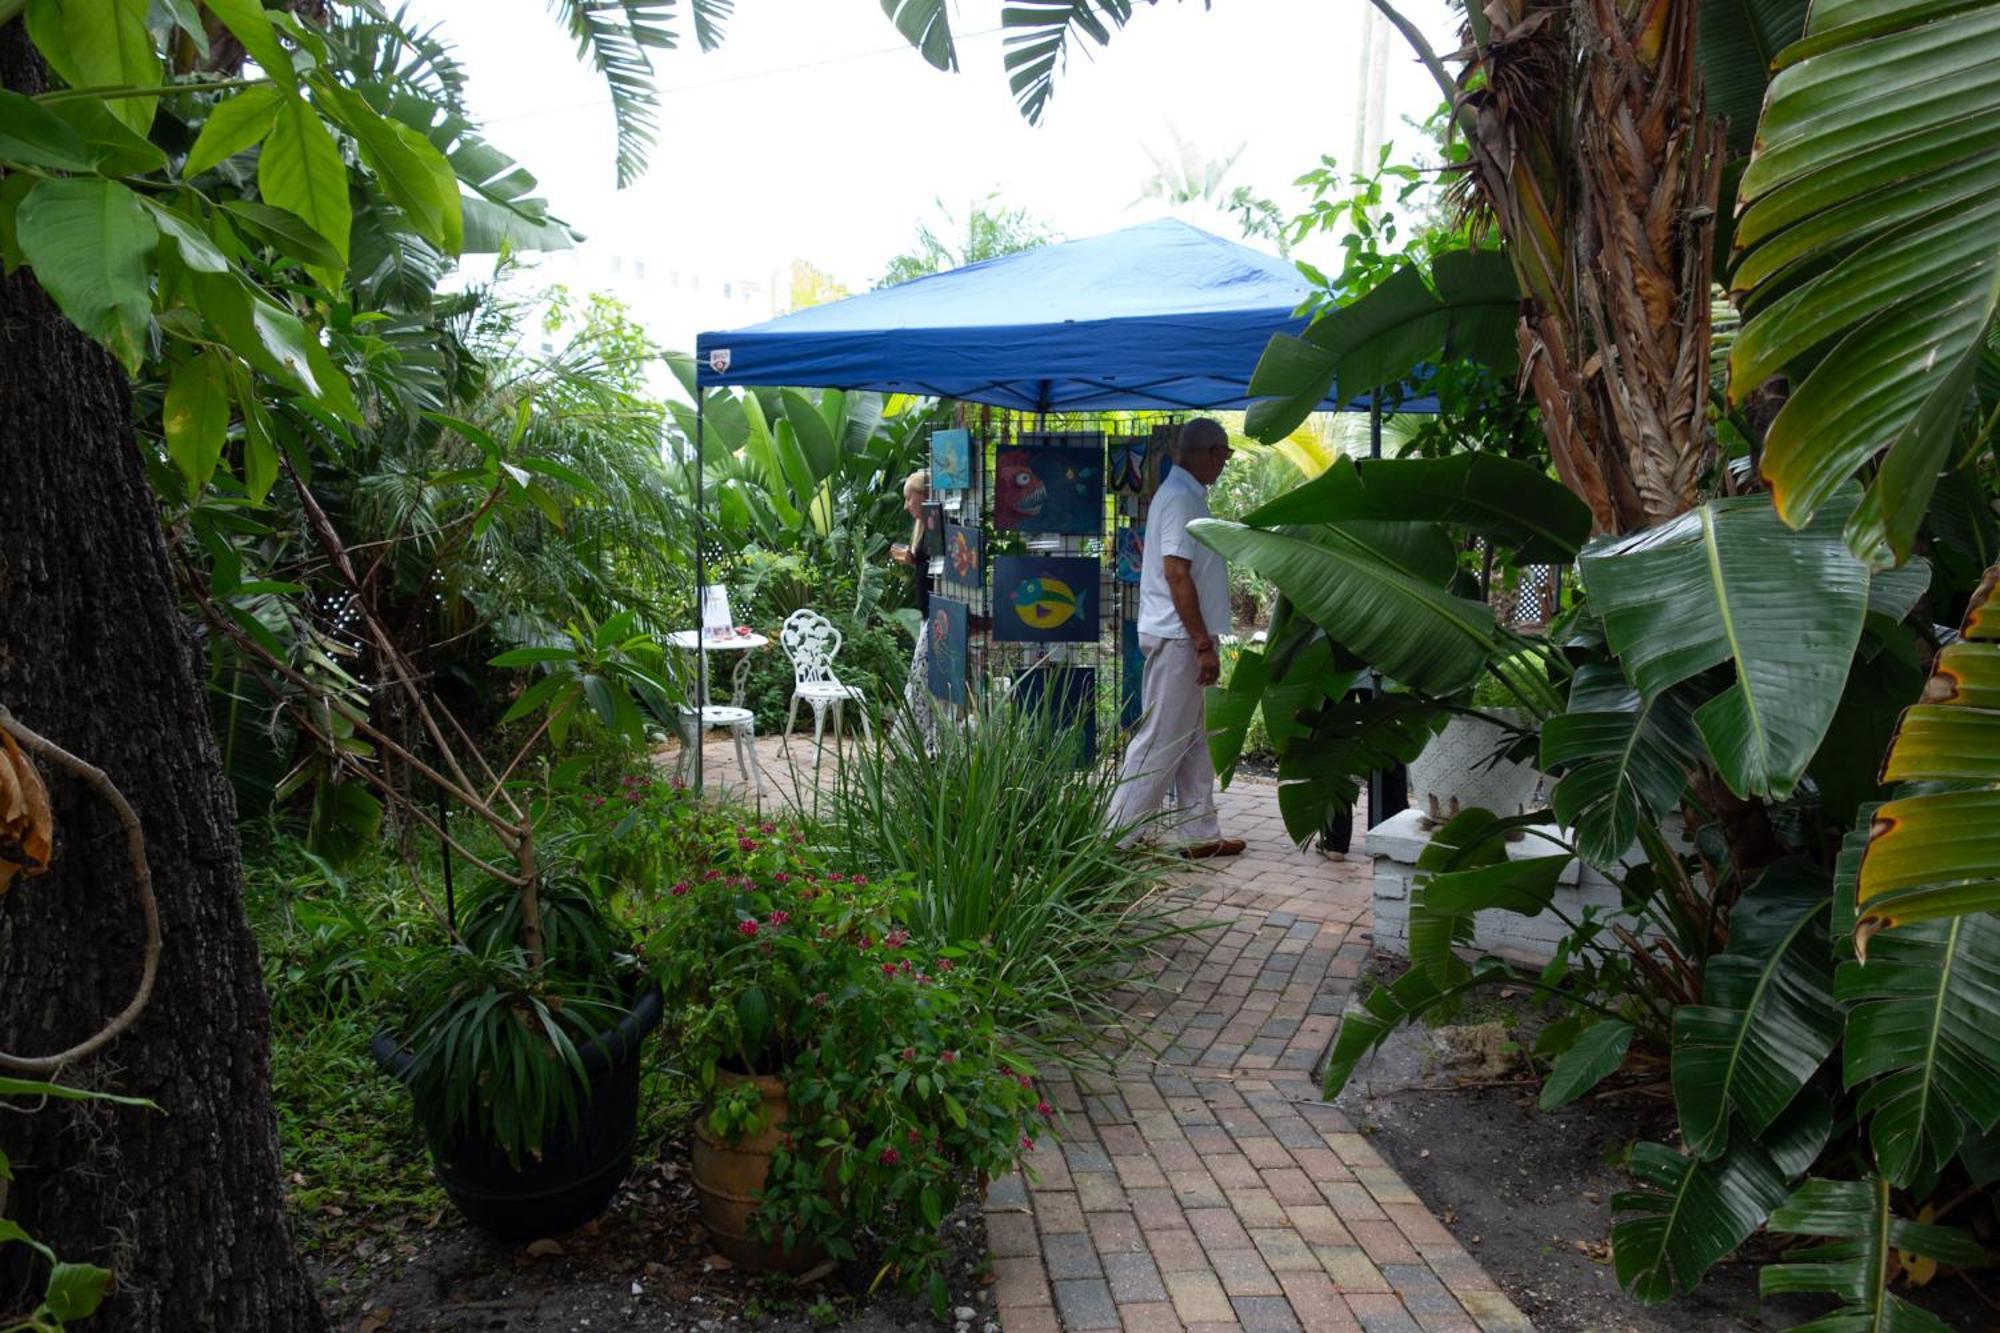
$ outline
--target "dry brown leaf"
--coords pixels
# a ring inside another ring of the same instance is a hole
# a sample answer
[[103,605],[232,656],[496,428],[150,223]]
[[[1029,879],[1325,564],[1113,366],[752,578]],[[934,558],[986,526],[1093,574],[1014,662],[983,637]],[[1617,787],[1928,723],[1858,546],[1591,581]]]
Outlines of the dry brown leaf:
[[28,878],[46,871],[52,854],[53,821],[46,791],[38,772],[19,748],[12,735],[0,727],[0,894],[5,892],[16,875]]

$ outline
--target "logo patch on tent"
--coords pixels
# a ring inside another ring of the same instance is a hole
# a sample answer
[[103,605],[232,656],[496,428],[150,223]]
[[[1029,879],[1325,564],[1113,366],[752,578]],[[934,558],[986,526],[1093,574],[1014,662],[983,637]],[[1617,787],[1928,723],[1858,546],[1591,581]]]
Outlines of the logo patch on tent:
[[712,371],[717,374],[726,373],[731,363],[731,348],[713,348],[708,355],[708,362]]

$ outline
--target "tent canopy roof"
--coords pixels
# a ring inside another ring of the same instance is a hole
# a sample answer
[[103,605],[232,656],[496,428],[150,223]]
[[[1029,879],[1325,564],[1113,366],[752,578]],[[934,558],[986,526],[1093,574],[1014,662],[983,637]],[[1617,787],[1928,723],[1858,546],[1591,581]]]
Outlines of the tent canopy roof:
[[[1249,380],[1271,334],[1300,332],[1307,321],[1293,314],[1312,288],[1292,264],[1170,219],[1098,236],[1025,251],[800,311],[736,331],[704,333],[697,340],[697,380],[703,387],[792,385],[932,395],[1030,411],[1241,409],[1249,404]],[[1329,394],[1326,410],[1344,406]]]

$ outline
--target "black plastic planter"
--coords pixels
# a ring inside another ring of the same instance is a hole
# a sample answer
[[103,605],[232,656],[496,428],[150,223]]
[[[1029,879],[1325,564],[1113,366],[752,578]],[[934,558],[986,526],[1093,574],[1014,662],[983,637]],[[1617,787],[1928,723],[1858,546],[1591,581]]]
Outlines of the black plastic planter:
[[[602,1213],[630,1167],[636,1130],[642,1043],[662,1017],[662,995],[649,985],[622,1020],[578,1047],[590,1084],[573,1133],[565,1125],[550,1133],[538,1158],[525,1160],[516,1170],[501,1147],[486,1139],[461,1134],[430,1145],[434,1167],[447,1194],[470,1222],[502,1238],[517,1240],[562,1234]],[[372,1054],[383,1071],[405,1083],[413,1055],[392,1033],[382,1029],[371,1039]]]

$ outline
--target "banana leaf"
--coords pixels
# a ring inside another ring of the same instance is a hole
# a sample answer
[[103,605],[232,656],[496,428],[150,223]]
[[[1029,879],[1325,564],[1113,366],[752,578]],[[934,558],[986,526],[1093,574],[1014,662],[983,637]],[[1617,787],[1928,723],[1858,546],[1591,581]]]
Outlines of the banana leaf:
[[1621,1066],[1635,1032],[1631,1024],[1612,1019],[1603,1019],[1591,1025],[1556,1059],[1541,1092],[1538,1105],[1544,1112],[1558,1109],[1586,1094]]
[[1461,811],[1433,833],[1418,859],[1410,903],[1409,936],[1411,965],[1427,970],[1441,986],[1464,977],[1467,967],[1452,950],[1473,940],[1473,916],[1481,910],[1505,910],[1532,917],[1549,908],[1558,879],[1573,857],[1566,854],[1510,860],[1504,834],[1519,823],[1479,807]]
[[1677,807],[1701,746],[1689,708],[1679,692],[1667,689],[1648,702],[1627,683],[1615,663],[1590,663],[1579,668],[1572,682],[1567,710],[1543,724],[1539,762],[1544,771],[1562,773],[1548,799],[1559,822],[1572,829],[1583,857],[1600,868],[1617,864],[1632,847],[1641,818],[1657,822]]
[[1786,1180],[1765,1150],[1746,1134],[1734,1136],[1728,1152],[1708,1162],[1694,1160],[1659,1144],[1641,1142],[1634,1147],[1628,1164],[1643,1187],[1613,1195],[1613,1213],[1631,1214],[1614,1223],[1611,1234],[1614,1272],[1621,1285],[1645,1304],[1657,1304],[1692,1290],[1707,1270],[1746,1241],[1786,1196]]
[[1890,1182],[1878,1176],[1863,1180],[1808,1179],[1769,1218],[1771,1230],[1800,1235],[1837,1238],[1835,1243],[1794,1249],[1783,1263],[1766,1266],[1759,1273],[1760,1295],[1806,1293],[1835,1295],[1844,1302],[1842,1309],[1793,1331],[1805,1333],[1950,1333],[1947,1324],[1900,1299],[1888,1289],[1893,1276],[1914,1258],[1965,1268],[1985,1263],[1985,1251],[1971,1235],[1957,1228],[1916,1222],[1893,1214]]
[[1736,683],[1695,710],[1695,723],[1720,774],[1740,797],[1788,797],[1821,743],[1840,698],[1867,610],[1869,569],[1844,546],[1840,527],[1856,501],[1851,487],[1800,532],[1785,527],[1763,494],[1716,500],[1654,529],[1594,544],[1581,555],[1579,567],[1610,644],[1629,678],[1647,700],[1716,666],[1733,666]]
[[1295,715],[1299,729],[1280,750],[1278,800],[1288,835],[1301,844],[1322,831],[1335,811],[1353,806],[1359,797],[1360,783],[1368,773],[1406,763],[1417,757],[1450,713],[1424,700],[1398,693],[1377,693],[1361,699],[1338,699],[1320,708]]
[[1513,330],[1519,318],[1519,291],[1509,259],[1498,251],[1441,253],[1433,262],[1429,285],[1417,264],[1401,266],[1359,299],[1319,315],[1299,338],[1275,335],[1253,373],[1249,391],[1255,401],[1246,415],[1245,432],[1267,443],[1276,443],[1299,425],[1338,383],[1348,398],[1410,377],[1426,364],[1442,359],[1477,360],[1511,376],[1518,356]]
[[1233,562],[1246,565],[1276,585],[1294,605],[1333,638],[1400,683],[1431,694],[1446,695],[1468,687],[1498,649],[1492,606],[1452,595],[1410,565],[1394,561],[1382,547],[1339,527],[1318,528],[1312,538],[1270,532],[1209,518],[1189,525],[1196,538]]
[[1930,1178],[1957,1152],[1965,1134],[1961,1115],[1984,1133],[2000,1124],[2000,916],[1973,914],[1901,926],[1875,934],[1866,961],[1842,962],[1835,973],[1835,996],[1848,1010],[1842,1069],[1848,1089],[1861,1091],[1859,1112],[1869,1123],[1869,1136],[1879,1170],[1899,1187]]
[[1322,1078],[1323,1095],[1330,1101],[1343,1090],[1361,1059],[1388,1038],[1396,1029],[1478,987],[1507,981],[1513,974],[1499,959],[1487,958],[1472,966],[1461,978],[1442,986],[1423,968],[1414,967],[1389,985],[1373,987],[1357,1007],[1350,1007],[1342,1017]]
[[1775,57],[1802,34],[1807,7],[1805,0],[1703,0],[1698,27],[1698,46],[1709,115],[1728,120],[1728,144],[1732,153],[1747,154],[1751,149],[1763,99]]
[[1812,10],[1804,38],[1780,54],[1757,130],[1756,149],[1739,187],[1733,289],[1749,312],[1730,352],[1730,397],[1738,403],[1772,376],[1790,371],[1795,382],[1766,435],[1761,466],[1787,523],[1802,526],[1887,444],[1866,498],[1849,522],[1849,541],[1872,566],[1887,567],[1908,556],[1964,412],[2000,301],[2000,87],[1990,72],[2000,57],[2000,0],[1954,4],[1931,0],[1890,9],[1823,4]]
[[1674,1010],[1671,1079],[1683,1137],[1696,1156],[1710,1160],[1727,1150],[1732,1112],[1751,1133],[1760,1134],[1787,1109],[1833,1050],[1842,1031],[1842,1016],[1833,996],[1833,970],[1827,924],[1831,895],[1822,870],[1790,860],[1770,867],[1732,909],[1728,950],[1709,959],[1703,975],[1703,1004],[1680,1006]]
[[1970,602],[1959,641],[1939,654],[1921,700],[1903,713],[1883,769],[1883,780],[1934,784],[1903,791],[1876,810],[1856,889],[1858,914],[1856,947],[1865,958],[1873,933],[1898,924],[2000,909],[2000,731],[2000,625],[1991,613],[1999,567],[1990,572]]
[[1517,559],[1528,564],[1572,561],[1590,532],[1589,508],[1564,486],[1528,464],[1491,454],[1459,454],[1437,459],[1338,459],[1318,477],[1267,503],[1246,517],[1247,525],[1266,528],[1298,523],[1341,523],[1363,519],[1433,522],[1460,526],[1514,550]]

